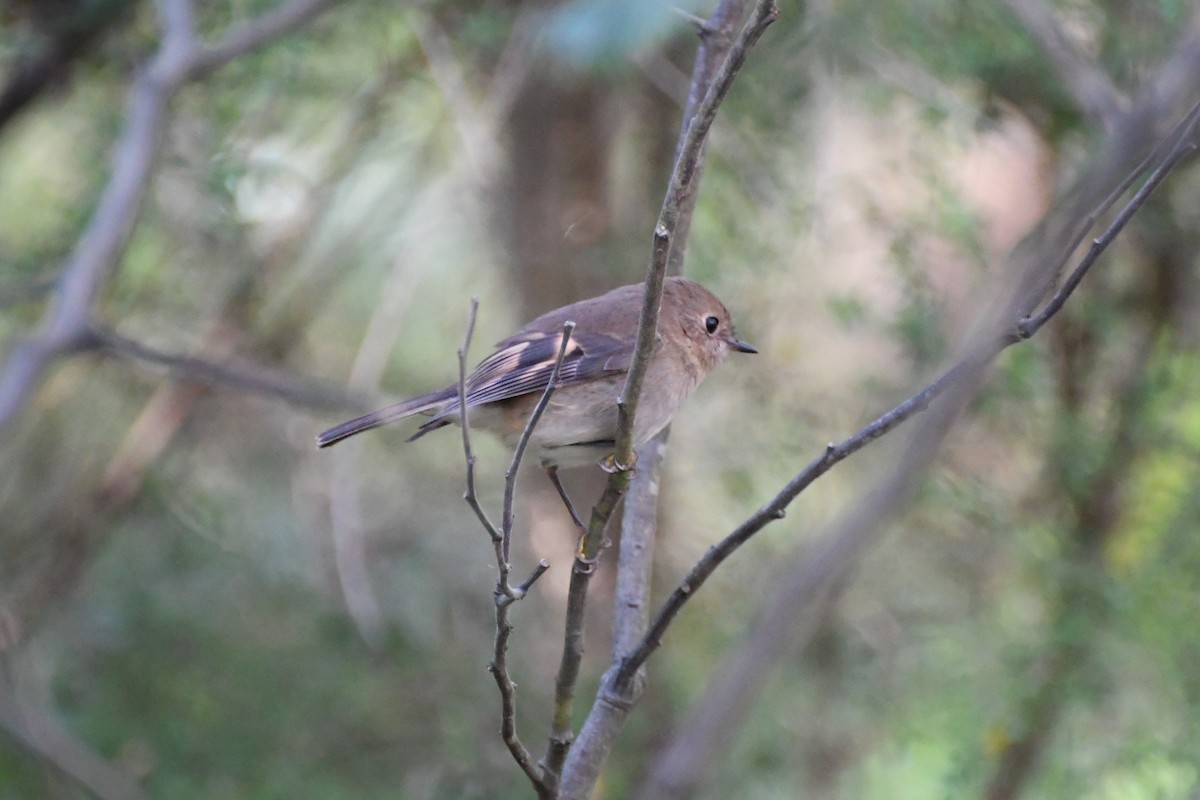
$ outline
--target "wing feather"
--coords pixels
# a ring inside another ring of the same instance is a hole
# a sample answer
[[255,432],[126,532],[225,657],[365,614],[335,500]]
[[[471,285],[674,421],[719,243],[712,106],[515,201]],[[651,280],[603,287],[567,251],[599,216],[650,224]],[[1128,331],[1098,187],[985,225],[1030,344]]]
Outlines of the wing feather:
[[[500,401],[543,390],[548,385],[562,341],[562,332],[548,334],[535,332],[501,342],[499,349],[483,361],[467,379],[466,388],[468,405],[473,406]],[[627,370],[632,357],[633,347],[614,336],[576,332],[569,342],[560,372],[560,387],[588,381]],[[439,417],[457,412],[458,404],[455,398],[443,410]]]

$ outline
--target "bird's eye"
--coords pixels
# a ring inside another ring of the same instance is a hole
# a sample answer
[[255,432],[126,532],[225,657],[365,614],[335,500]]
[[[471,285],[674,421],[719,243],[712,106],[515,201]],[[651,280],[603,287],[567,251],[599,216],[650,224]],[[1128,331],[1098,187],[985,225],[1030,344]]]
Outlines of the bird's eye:
[[706,331],[710,334],[715,333],[719,326],[719,319],[715,316],[708,316],[705,320],[705,325]]

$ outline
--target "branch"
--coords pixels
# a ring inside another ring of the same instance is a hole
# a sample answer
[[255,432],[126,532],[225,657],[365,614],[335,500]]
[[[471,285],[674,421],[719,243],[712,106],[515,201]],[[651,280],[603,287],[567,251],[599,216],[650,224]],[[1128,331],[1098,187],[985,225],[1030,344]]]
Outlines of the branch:
[[114,150],[109,179],[98,200],[95,211],[69,259],[60,270],[58,301],[45,313],[39,334],[15,348],[0,379],[0,431],[11,424],[42,380],[47,369],[56,359],[76,352],[87,340],[94,301],[110,280],[136,226],[167,122],[170,102],[183,85],[280,36],[340,0],[293,0],[273,9],[258,20],[232,30],[218,44],[204,50],[196,44],[188,0],[162,0],[159,4],[162,34],[158,50],[130,87],[126,110],[126,122]]
[[1004,4],[1039,46],[1044,56],[1056,71],[1059,80],[1070,95],[1078,109],[1101,124],[1104,129],[1113,130],[1128,102],[1101,67],[1068,36],[1054,15],[1054,8],[1043,0],[1004,0]]
[[656,516],[660,474],[659,467],[667,449],[666,439],[660,435],[646,443],[639,451],[638,467],[624,508],[613,604],[613,665],[602,678],[594,701],[564,764],[561,792],[563,798],[589,798],[627,716],[639,699],[644,685],[641,671],[636,672],[633,683],[617,688],[614,679],[616,670],[644,635],[649,618],[652,564],[656,533]]
[[497,558],[503,569],[504,561],[499,545],[503,538],[501,532],[488,517],[478,500],[476,489],[475,472],[476,459],[471,448],[468,409],[466,399],[466,359],[475,326],[479,299],[472,296],[463,346],[457,352],[459,369],[458,386],[458,395],[460,423],[466,467],[466,485],[464,499],[473,511],[493,542],[497,544]]
[[470,445],[469,420],[466,386],[466,355],[472,338],[479,300],[472,298],[464,344],[458,351],[459,375],[458,388],[459,418],[467,467],[467,489],[464,497],[488,533],[493,543],[498,570],[498,576],[494,594],[496,625],[492,660],[488,667],[496,682],[501,698],[501,735],[512,756],[532,783],[539,797],[549,798],[553,796],[531,754],[518,737],[516,729],[516,685],[508,674],[507,649],[512,627],[508,620],[509,607],[515,602],[524,598],[531,587],[549,568],[549,562],[542,558],[528,579],[518,586],[513,586],[510,581],[511,571],[510,552],[516,479],[530,439],[559,383],[561,370],[575,326],[573,321],[565,322],[558,352],[548,383],[531,412],[517,444],[506,474],[501,526],[498,530],[484,512],[476,496],[474,468],[476,461]]
[[[968,354],[931,383],[842,442],[830,445],[774,497],[707,552],[680,583],[659,612],[643,640],[621,665],[615,677],[615,690],[619,693],[630,684],[636,671],[660,644],[663,636],[676,615],[721,563],[767,524],[784,517],[787,507],[804,490],[838,463],[928,407],[935,398],[977,372],[1009,346],[1032,337],[1064,304],[1079,285],[1089,269],[1176,166],[1197,148],[1194,139],[1200,120],[1200,104],[1196,104],[1169,138],[1172,145],[1146,182],[1098,237],[1062,286],[1038,313],[1014,322],[1010,331],[989,346]],[[1088,219],[1097,219],[1115,199],[1110,195]],[[1130,185],[1141,172],[1141,168],[1122,184]],[[1070,242],[1068,252],[1077,244]]]
[[[1057,270],[1057,255],[1049,249],[1020,254],[1029,259],[1009,300],[948,373],[842,445],[864,436],[868,440],[925,407],[934,396],[943,395],[934,414],[924,417],[892,470],[819,540],[813,552],[801,557],[759,621],[722,668],[691,716],[680,725],[688,733],[673,740],[665,749],[642,796],[658,798],[691,797],[705,770],[739,727],[739,719],[759,691],[771,667],[812,633],[814,603],[828,594],[874,540],[883,522],[903,504],[917,478],[929,465],[960,412],[974,398],[993,359],[1006,348],[1023,339],[1017,334],[1028,320],[1051,316],[1063,305],[1052,297],[1036,315],[1023,312],[1023,301],[1043,285],[1046,274]],[[1099,253],[1110,244],[1161,181],[1195,146],[1198,111],[1193,108],[1168,139],[1172,143],[1152,176],[1095,241],[1095,245],[1071,274],[1081,276]],[[705,556],[701,563],[724,560],[725,548],[777,518],[809,480],[810,471],[825,472],[824,459],[841,457],[836,445],[798,476],[781,493]],[[664,606],[639,650],[621,669],[617,680],[625,679],[640,660],[653,651],[675,612],[699,586],[685,580]],[[1153,120],[1132,117],[1129,128],[1110,139],[1109,158],[1096,169],[1097,176],[1112,173],[1113,164],[1130,155],[1129,142],[1137,138],[1137,126],[1153,126]],[[1079,283],[1068,278],[1061,293],[1064,301]],[[1103,196],[1096,179],[1083,184],[1096,196]],[[1071,211],[1087,198],[1086,194],[1065,205]],[[1054,240],[1045,241],[1045,248],[1055,247]],[[1074,249],[1070,238],[1059,238]],[[702,583],[710,568],[698,577]]]
[[262,47],[306,24],[319,15],[345,0],[292,0],[280,4],[253,21],[244,24],[226,34],[218,43],[196,53],[188,73],[189,80],[199,78],[223,66],[239,57]]
[[651,263],[648,272],[633,361],[618,403],[618,427],[611,461],[612,471],[604,492],[593,509],[588,531],[580,541],[568,593],[563,653],[556,679],[555,703],[547,753],[543,762],[547,781],[555,791],[573,738],[572,721],[573,700],[583,653],[583,621],[589,583],[604,544],[607,524],[629,485],[634,458],[633,435],[637,405],[650,359],[657,342],[657,326],[664,282],[673,239],[687,195],[692,189],[706,138],[720,106],[745,61],[747,54],[779,13],[775,0],[759,0],[751,17],[742,30],[692,118],[679,151],[655,229]]
[[149,796],[138,786],[136,781],[82,743],[50,716],[19,699],[9,686],[6,676],[0,675],[0,730],[20,748],[34,755],[74,781],[101,800],[149,800]]
[[[696,29],[699,41],[680,128],[676,157],[680,157],[688,146],[689,133],[698,111],[714,84],[714,79],[719,69],[726,61],[733,45],[736,27],[745,17],[748,0],[722,0],[707,20],[701,20]],[[682,272],[694,209],[699,195],[699,185],[703,170],[706,135],[699,142],[696,157],[695,175],[680,191],[678,197],[679,208],[668,265],[669,271],[677,274]]]
[[341,390],[302,380],[263,365],[241,367],[194,356],[167,353],[104,328],[92,327],[87,332],[88,340],[80,343],[78,350],[96,349],[117,357],[160,365],[179,379],[216,387],[228,387],[266,396],[279,398],[294,405],[320,409],[361,409],[366,405],[362,398],[355,397]]
[[509,557],[513,517],[513,511],[516,477],[526,449],[535,428],[542,416],[553,394],[559,385],[560,372],[576,323],[569,320],[564,323],[559,351],[547,385],[534,408],[518,441],[509,467],[507,471],[503,503],[502,531],[503,535],[503,560],[507,563]]
[[1166,141],[1170,146],[1159,165],[1144,184],[1103,233],[1095,239],[1084,257],[1040,312],[1018,322],[1013,335],[1020,339],[1028,338],[1040,330],[1051,317],[1060,311],[1066,301],[1078,287],[1090,269],[1104,251],[1172,171],[1184,160],[1193,155],[1197,148],[1196,129],[1200,122],[1200,103],[1197,103]]

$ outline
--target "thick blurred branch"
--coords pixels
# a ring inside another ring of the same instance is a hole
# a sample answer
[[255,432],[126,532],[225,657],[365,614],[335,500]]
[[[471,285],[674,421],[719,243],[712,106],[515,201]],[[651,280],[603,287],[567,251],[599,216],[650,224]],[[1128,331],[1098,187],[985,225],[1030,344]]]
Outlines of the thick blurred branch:
[[187,0],[163,0],[159,3],[161,39],[156,55],[138,75],[129,91],[125,126],[115,147],[109,180],[101,194],[92,217],[60,273],[57,300],[43,317],[40,333],[16,348],[0,378],[0,431],[12,423],[55,360],[87,347],[92,309],[123,256],[138,219],[168,119],[170,101],[184,85],[298,27],[341,0],[296,0],[280,5],[257,20],[232,30],[210,48],[197,43],[191,17],[191,3]]
[[179,379],[217,387],[226,387],[280,399],[297,406],[319,409],[361,410],[369,405],[365,398],[353,396],[342,390],[317,384],[262,365],[239,366],[232,363],[222,363],[201,357],[168,353],[120,335],[113,331],[94,327],[89,332],[87,342],[94,342],[94,348],[119,357],[162,366]]
[[1056,71],[1059,79],[1080,110],[1085,114],[1101,124],[1104,129],[1112,131],[1129,103],[1096,60],[1089,56],[1066,32],[1055,15],[1055,8],[1046,0],[1004,0],[1005,5],[1039,46],[1047,60]]
[[149,800],[149,796],[138,785],[135,780],[86,746],[52,718],[36,707],[22,702],[5,679],[0,679],[0,731],[17,746],[52,766],[102,800]]

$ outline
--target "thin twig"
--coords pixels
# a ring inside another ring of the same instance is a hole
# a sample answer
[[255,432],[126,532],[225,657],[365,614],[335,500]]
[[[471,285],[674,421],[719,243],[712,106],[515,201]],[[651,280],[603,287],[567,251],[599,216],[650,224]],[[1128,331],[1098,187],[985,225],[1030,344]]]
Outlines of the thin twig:
[[494,546],[498,572],[494,593],[496,628],[492,659],[487,668],[496,682],[501,699],[501,737],[514,759],[532,783],[539,797],[548,798],[553,796],[545,783],[542,772],[518,736],[516,725],[516,686],[508,671],[507,654],[508,644],[513,628],[508,618],[511,605],[526,596],[530,588],[549,569],[549,563],[542,558],[529,578],[517,586],[511,584],[510,549],[514,515],[513,510],[517,476],[530,440],[559,383],[561,370],[575,326],[573,320],[564,323],[559,350],[547,384],[534,407],[518,441],[506,475],[501,526],[498,530],[481,507],[476,494],[475,469],[476,460],[471,448],[466,383],[466,358],[473,334],[478,308],[478,298],[472,298],[463,346],[458,350],[458,402],[467,472],[464,498],[488,533]]
[[503,555],[504,535],[490,520],[477,498],[475,474],[476,459],[471,446],[466,384],[466,371],[467,355],[473,336],[479,302],[477,297],[472,297],[463,344],[457,352],[459,370],[458,387],[459,418],[466,466],[466,489],[463,498],[474,512],[493,543],[498,569],[498,577],[495,593],[496,634],[494,638],[493,657],[487,668],[496,681],[501,697],[501,736],[514,758],[536,788],[541,785],[541,777],[528,751],[517,736],[515,722],[516,710],[515,685],[507,673],[507,643],[513,628],[507,618],[508,602],[501,602],[501,598],[509,598],[508,585],[509,564]]
[[516,478],[527,447],[533,432],[540,420],[553,394],[559,385],[561,367],[566,355],[576,323],[571,320],[564,323],[559,351],[547,385],[534,408],[518,441],[509,467],[507,471],[503,501],[502,528],[503,539],[502,548],[503,561],[508,562],[510,550]]
[[1168,140],[1173,141],[1173,145],[1158,166],[1130,201],[1101,235],[1096,238],[1083,258],[1040,312],[1018,322],[1013,334],[1019,338],[1027,338],[1033,335],[1054,315],[1059,311],[1078,286],[1099,257],[1146,201],[1178,164],[1193,154],[1197,148],[1195,137],[1197,127],[1200,123],[1200,103],[1196,103]]
[[695,113],[679,151],[657,223],[632,364],[618,402],[618,425],[614,450],[611,458],[613,469],[602,496],[593,509],[587,533],[580,541],[568,591],[563,651],[556,679],[554,708],[547,751],[543,761],[545,779],[555,793],[573,737],[572,718],[573,703],[583,652],[583,622],[589,583],[605,541],[605,528],[629,485],[633,457],[634,420],[647,368],[657,341],[657,323],[670,250],[684,197],[696,176],[703,145],[718,110],[745,61],[748,52],[778,15],[776,0],[759,0],[751,17],[742,30]]
[[[476,488],[475,473],[476,460],[471,446],[469,421],[465,387],[467,355],[473,335],[479,302],[477,297],[472,297],[463,345],[457,352],[459,372],[458,377],[458,396],[460,424],[466,467],[466,487],[463,498],[476,515],[481,524],[498,547],[503,538],[501,532],[488,517],[478,500]],[[498,560],[503,561],[497,550]]]
[[[895,465],[833,524],[827,535],[820,537],[790,564],[762,615],[709,684],[704,696],[680,726],[687,733],[676,737],[664,747],[638,796],[658,800],[692,797],[705,778],[705,768],[720,753],[726,752],[732,737],[743,724],[746,711],[760,693],[772,669],[802,642],[810,641],[814,631],[814,610],[819,602],[828,599],[865,550],[877,540],[884,521],[892,516],[912,493],[917,478],[929,468],[943,440],[984,382],[986,371],[997,355],[1018,340],[1008,334],[1015,322],[1026,315],[1021,303],[1032,287],[1044,285],[1042,271],[1049,271],[1066,236],[1059,236],[1054,252],[1030,251],[1016,291],[999,314],[984,320],[986,326],[970,343],[943,387],[936,413],[922,416]],[[781,513],[789,500],[779,497],[784,502],[768,504],[752,518],[760,528],[770,521],[770,513]],[[1128,215],[1119,214],[1100,239],[1108,242],[1128,220]],[[646,643],[651,651],[658,643],[651,637],[661,634],[662,626],[654,625]],[[1091,182],[1092,196],[1103,196],[1109,191]],[[1141,193],[1128,202],[1136,209],[1146,201]],[[1112,149],[1120,156],[1128,156],[1120,141]],[[1074,216],[1081,198],[1067,204]],[[688,597],[698,586],[682,586]],[[1036,263],[1045,265],[1041,271],[1033,268]]]
[[1064,304],[1077,287],[1090,266],[1111,243],[1168,175],[1195,147],[1192,137],[1200,121],[1200,105],[1196,105],[1169,137],[1176,143],[1145,183],[1101,234],[1062,287],[1037,314],[1017,322],[1014,329],[1022,332],[1001,337],[989,347],[966,356],[931,383],[842,442],[828,445],[824,452],[799,473],[773,498],[717,544],[713,545],[675,589],[659,611],[641,643],[621,664],[614,678],[614,689],[619,693],[630,685],[637,670],[660,644],[662,637],[679,611],[722,562],[766,525],[784,516],[788,506],[801,492],[835,465],[919,412],[925,410],[934,399],[966,377],[978,373],[981,366],[991,361],[1006,348],[1035,334]]
[[[516,727],[516,685],[509,675],[507,661],[508,640],[513,629],[507,618],[511,604],[520,598],[510,589],[507,593],[501,592],[498,583],[495,595],[496,635],[494,639],[493,658],[487,666],[497,685],[501,699],[501,737],[515,761],[531,782],[539,797],[552,797],[547,793],[542,773],[532,755],[519,738]],[[548,563],[543,559],[529,580],[525,584],[520,596],[548,567]]]
[[[745,17],[749,0],[724,0],[716,6],[711,14],[698,29],[699,43],[689,82],[679,134],[676,145],[676,158],[680,156],[688,145],[689,132],[700,108],[713,85],[715,77],[728,56],[733,45],[737,27]],[[704,165],[705,135],[699,143],[694,176],[677,195],[679,207],[668,262],[668,273],[677,274],[682,272]]]
[[673,6],[671,9],[674,14],[685,22],[695,30],[696,34],[702,37],[708,34],[711,30],[707,20],[677,6]]

